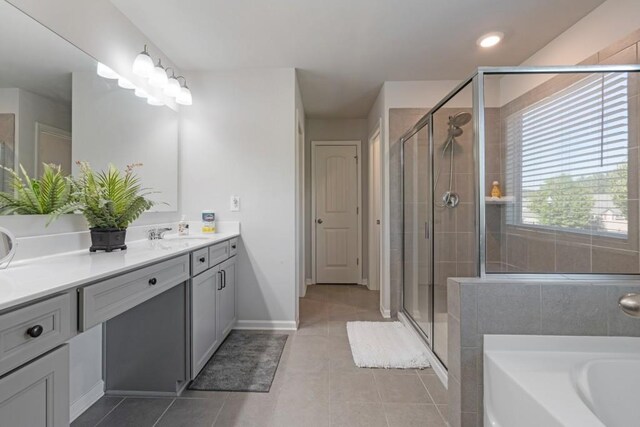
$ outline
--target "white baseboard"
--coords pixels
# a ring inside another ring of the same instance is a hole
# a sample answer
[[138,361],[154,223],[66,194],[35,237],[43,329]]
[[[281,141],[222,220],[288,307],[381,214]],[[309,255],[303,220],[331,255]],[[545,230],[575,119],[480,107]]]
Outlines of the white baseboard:
[[381,304],[380,308],[380,312],[384,319],[385,318],[391,318],[390,310],[388,309],[384,309],[384,308]]
[[398,319],[402,322],[427,350],[427,355],[432,368],[446,389],[448,386],[448,373],[446,369],[434,354],[432,350],[424,343],[423,338],[419,334],[414,328],[414,327],[404,314],[404,313],[398,311]]
[[241,330],[297,330],[297,321],[271,321],[249,320],[238,320],[234,328],[234,329]]
[[74,402],[70,406],[70,421],[73,421],[91,406],[101,398],[104,394],[104,380],[99,380],[89,391]]
[[308,278],[307,279],[306,277],[305,282],[307,286],[312,285],[314,285],[315,284],[312,279]]
[[362,280],[361,278],[361,282],[360,284],[368,287],[368,280],[367,278],[363,278]]

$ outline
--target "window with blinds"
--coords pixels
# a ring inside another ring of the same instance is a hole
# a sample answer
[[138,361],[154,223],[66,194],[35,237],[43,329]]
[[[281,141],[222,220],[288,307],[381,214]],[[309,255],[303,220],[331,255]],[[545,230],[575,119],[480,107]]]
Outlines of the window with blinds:
[[506,172],[508,184],[519,202],[507,207],[507,223],[547,228],[576,232],[608,234],[623,237],[627,235],[628,185],[627,175],[629,127],[628,101],[628,75],[624,73],[600,74],[592,75],[506,118],[507,159]]

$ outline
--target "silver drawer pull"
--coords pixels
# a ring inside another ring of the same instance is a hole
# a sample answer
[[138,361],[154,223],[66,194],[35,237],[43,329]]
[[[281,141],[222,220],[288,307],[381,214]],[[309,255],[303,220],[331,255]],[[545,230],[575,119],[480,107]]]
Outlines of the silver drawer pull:
[[30,337],[35,338],[39,337],[43,332],[43,327],[40,325],[36,325],[27,329],[27,333]]

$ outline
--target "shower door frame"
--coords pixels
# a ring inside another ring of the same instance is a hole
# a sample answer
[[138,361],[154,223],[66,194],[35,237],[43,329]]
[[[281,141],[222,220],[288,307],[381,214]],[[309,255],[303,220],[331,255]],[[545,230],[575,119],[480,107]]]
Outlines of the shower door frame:
[[[399,310],[409,322],[431,350],[432,354],[443,367],[447,366],[433,350],[434,317],[434,274],[433,261],[435,253],[434,214],[434,197],[433,179],[429,186],[431,206],[429,210],[429,229],[431,252],[430,290],[431,294],[431,330],[426,334],[404,307],[404,280],[405,234],[404,211],[405,207],[404,188],[404,143],[428,125],[430,168],[430,176],[433,178],[434,157],[433,122],[433,115],[449,101],[470,84],[472,88],[472,108],[474,137],[473,154],[476,178],[474,187],[476,199],[476,221],[477,229],[475,241],[477,252],[477,277],[483,278],[492,277],[504,277],[503,273],[486,273],[486,249],[484,244],[486,236],[486,215],[484,199],[485,175],[485,76],[493,75],[542,74],[578,74],[626,72],[640,73],[640,64],[630,64],[628,65],[597,65],[549,66],[480,67],[468,77],[462,81],[433,107],[412,127],[399,138],[401,154],[400,155],[402,176],[401,185],[402,220],[402,245],[401,252],[403,265],[401,271],[401,280],[402,288]],[[638,279],[639,274],[599,274],[587,273],[583,274],[531,273],[518,273],[518,277],[536,279],[570,278],[592,280],[607,280]]]

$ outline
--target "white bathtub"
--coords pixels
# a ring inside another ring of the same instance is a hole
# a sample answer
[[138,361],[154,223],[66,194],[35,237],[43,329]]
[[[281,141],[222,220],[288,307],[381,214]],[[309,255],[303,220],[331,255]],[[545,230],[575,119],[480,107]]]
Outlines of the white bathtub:
[[518,335],[484,335],[484,425],[499,427],[554,427],[558,426],[593,427],[621,427],[640,426],[640,338],[611,337],[522,336]]

